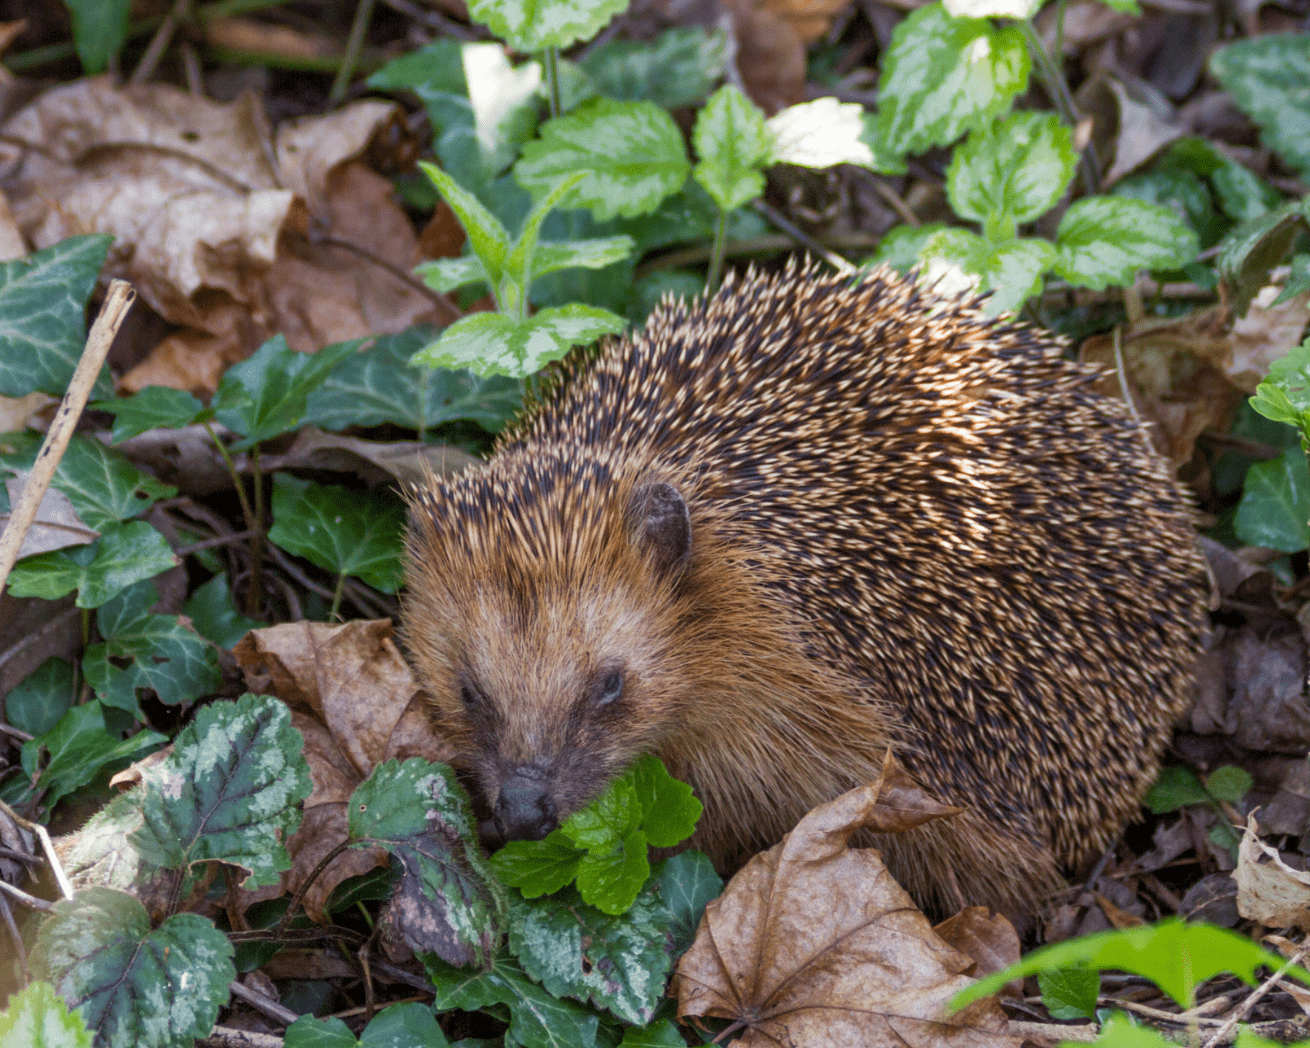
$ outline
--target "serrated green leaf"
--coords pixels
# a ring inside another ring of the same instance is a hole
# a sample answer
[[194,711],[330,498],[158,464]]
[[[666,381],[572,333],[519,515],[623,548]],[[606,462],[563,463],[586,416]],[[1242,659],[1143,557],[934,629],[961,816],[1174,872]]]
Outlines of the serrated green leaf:
[[412,758],[403,762],[385,761],[354,791],[348,806],[350,836],[354,844],[381,844],[401,862],[405,872],[391,905],[401,918],[399,927],[413,950],[434,954],[455,966],[485,965],[495,952],[504,924],[506,900],[478,845],[476,828],[466,796],[449,767]]
[[102,73],[110,61],[120,50],[126,40],[132,0],[63,0],[71,14],[74,45],[85,73],[91,75]]
[[993,239],[1013,238],[1015,225],[1035,221],[1057,203],[1072,178],[1077,160],[1070,131],[1052,114],[1032,112],[1013,113],[973,132],[955,149],[947,173],[947,195],[955,214],[982,224]]
[[303,423],[331,430],[392,424],[418,430],[462,419],[476,422],[489,432],[498,433],[522,407],[522,384],[504,376],[480,378],[467,369],[452,370],[417,368],[409,362],[415,353],[438,335],[432,328],[416,327],[395,335],[379,336],[368,349],[347,356],[309,397]]
[[17,1048],[92,1048],[92,1037],[81,1017],[75,1013],[70,1013],[66,1004],[58,995],[50,983],[35,979],[25,988],[9,996],[6,1009],[0,1013],[0,1044]]
[[671,847],[690,837],[703,810],[703,805],[694,795],[692,786],[673,778],[658,758],[649,754],[641,757],[632,768],[631,775],[637,799],[643,813],[639,826],[653,847]]
[[401,556],[405,519],[403,503],[381,492],[368,494],[336,486],[305,481],[280,472],[274,475],[272,502],[273,524],[267,536],[276,545],[337,575],[355,575],[381,591],[394,594],[402,579]]
[[103,704],[94,699],[86,703],[74,706],[46,733],[23,744],[22,767],[31,775],[38,770],[41,751],[50,755],[37,780],[37,787],[44,791],[43,802],[49,811],[64,797],[90,782],[103,768],[117,761],[127,762],[168,741],[167,737],[146,729],[123,741],[106,727]]
[[772,139],[766,126],[764,113],[735,86],[729,83],[715,92],[698,114],[693,133],[693,141],[699,159],[692,176],[709,194],[722,211],[731,211],[762,195],[764,188],[763,168],[768,164]]
[[580,62],[581,68],[600,94],[619,101],[649,101],[669,110],[694,104],[707,96],[724,72],[727,52],[726,41],[721,33],[708,33],[696,25],[665,30],[652,40],[612,40],[589,49]]
[[463,256],[456,258],[442,258],[425,262],[415,267],[414,272],[427,286],[438,292],[443,293],[474,283],[489,283],[488,275],[481,261],[475,256]]
[[160,599],[153,582],[146,580],[126,588],[98,608],[97,625],[105,642],[88,647],[83,657],[84,676],[102,702],[133,714],[142,720],[137,691],[150,688],[163,703],[174,705],[200,698],[218,689],[223,682],[215,648],[174,616],[150,614],[150,607]]
[[446,329],[438,339],[415,354],[411,361],[419,365],[442,368],[470,368],[483,376],[502,375],[519,378],[533,374],[547,364],[564,356],[573,345],[590,343],[604,335],[620,332],[624,326],[624,320],[609,311],[580,304],[544,309],[521,322],[499,313],[479,313],[464,317]]
[[948,145],[969,129],[1007,111],[1013,100],[1027,88],[1031,62],[1021,30],[1011,25],[997,30],[987,19],[951,17],[938,2],[914,11],[894,29],[891,46],[883,61],[874,129],[880,161],[890,170],[886,160],[924,151],[936,145]]
[[6,720],[12,726],[34,737],[45,734],[63,717],[76,697],[73,665],[60,657],[52,656],[46,660],[23,681],[11,688],[5,699]]
[[172,753],[161,762],[143,770],[141,804],[144,823],[131,837],[131,843],[146,860],[165,867],[189,869],[190,865],[215,859],[250,871],[241,882],[247,889],[273,884],[292,863],[284,845],[302,821],[300,806],[312,789],[302,734],[291,725],[290,709],[277,699],[246,693],[236,702],[220,701],[198,708],[192,722],[176,736]]
[[1237,535],[1246,544],[1276,549],[1288,553],[1297,552],[1310,546],[1310,474],[1307,466],[1305,451],[1298,447],[1290,447],[1279,458],[1255,463],[1249,468],[1235,520]]
[[1095,1018],[1097,1001],[1100,991],[1100,976],[1098,972],[1085,966],[1072,967],[1038,972],[1038,981],[1043,1002],[1052,1016],[1058,1020],[1072,1020],[1082,1018]]
[[644,814],[632,776],[628,774],[613,781],[603,793],[583,809],[570,815],[560,827],[560,831],[574,846],[593,852],[608,853],[640,826]]
[[610,915],[622,914],[628,910],[650,874],[647,837],[642,830],[636,830],[627,836],[616,849],[608,852],[590,851],[580,860],[576,883],[578,891],[587,903]]
[[557,891],[573,881],[577,874],[580,862],[586,851],[575,846],[558,828],[539,841],[509,841],[490,858],[491,866],[503,883],[519,889],[526,898],[534,898]]
[[1243,315],[1260,289],[1268,284],[1272,269],[1281,264],[1299,234],[1308,228],[1303,202],[1290,201],[1284,205],[1234,228],[1221,240],[1217,268],[1232,290],[1234,310],[1239,316]]
[[1135,199],[1099,196],[1084,198],[1071,205],[1059,223],[1056,245],[1059,253],[1053,268],[1073,285],[1101,290],[1110,285],[1127,286],[1141,269],[1177,270],[1195,260],[1199,247],[1196,232],[1170,210]]
[[235,977],[232,946],[207,918],[188,913],[172,915],[154,930],[144,905],[128,894],[104,887],[91,887],[55,904],[55,913],[41,925],[31,957],[32,969],[51,981],[61,996],[77,1011],[90,1031],[108,1048],[183,1048],[211,1031],[219,1010],[229,999],[228,985]]
[[[86,335],[85,310],[113,238],[105,234],[70,238],[15,260],[0,262],[0,395],[19,398],[37,390],[58,397],[64,394],[82,352]],[[94,397],[112,396],[112,378],[103,367],[93,390]]]
[[674,956],[679,955],[691,946],[706,905],[723,891],[723,883],[708,856],[699,851],[689,849],[662,861],[654,869],[654,877],[659,885],[661,897],[672,918],[670,929]]
[[512,903],[508,945],[525,972],[556,997],[570,997],[609,1011],[624,1022],[643,1026],[651,1021],[663,997],[672,959],[665,940],[671,919],[652,886],[648,884],[622,916],[611,916],[585,904],[575,891],[531,903],[520,901]]
[[112,442],[116,444],[152,429],[161,428],[180,428],[206,421],[213,416],[213,411],[205,407],[198,398],[185,391],[162,386],[146,386],[131,397],[97,402],[90,405],[93,409],[109,412],[115,416],[112,432]]
[[511,1015],[507,1039],[524,1048],[590,1048],[595,1044],[599,1016],[575,1002],[557,998],[531,980],[513,958],[502,952],[487,971],[462,969],[451,966],[435,957],[425,956],[423,960],[436,995],[431,1008],[437,1012],[459,1009],[474,1011],[496,1004],[507,1005]]
[[1206,802],[1209,798],[1200,782],[1190,770],[1175,766],[1162,768],[1157,779],[1142,802],[1155,814],[1164,814],[1178,810],[1188,805]]
[[[1195,986],[1221,973],[1229,971],[1249,985],[1256,985],[1255,969],[1263,965],[1282,970],[1284,959],[1235,932],[1208,925],[1189,925],[1178,919],[1169,919],[1160,923],[1090,935],[1035,950],[1018,962],[971,985],[952,1000],[954,1010],[996,992],[1011,979],[1083,963],[1097,970],[1115,969],[1150,978],[1182,1008],[1193,1007]],[[1310,973],[1299,967],[1288,968],[1286,975],[1310,986]]]
[[523,156],[514,167],[514,178],[536,198],[547,194],[561,179],[583,170],[587,175],[561,200],[562,207],[586,207],[601,221],[619,215],[629,218],[654,211],[662,200],[679,190],[687,179],[689,164],[681,132],[667,111],[651,103],[592,99],[571,113],[544,124],[539,138],[524,145]]
[[534,279],[560,270],[571,268],[599,269],[629,258],[636,244],[630,236],[621,235],[611,237],[587,239],[569,242],[543,242],[538,245],[532,262],[532,275]]
[[69,876],[79,882],[99,884],[132,893],[158,890],[160,872],[157,866],[145,862],[129,841],[129,835],[141,826],[142,818],[139,803],[140,790],[134,788],[124,793],[113,795],[110,801],[90,818],[66,843],[66,848],[61,849],[61,860]]
[[421,162],[420,166],[455,213],[465,231],[471,248],[480,261],[490,283],[495,287],[503,278],[503,267],[511,245],[510,235],[502,223],[471,193],[460,185],[445,172],[429,163]]
[[363,340],[328,345],[312,354],[293,351],[281,334],[266,341],[249,359],[228,368],[212,401],[218,421],[243,438],[230,446],[232,451],[246,450],[261,442],[297,429],[301,426],[309,394],[321,384],[340,361],[359,348]]
[[[1292,400],[1284,389],[1270,381],[1264,381],[1257,386],[1256,395],[1249,398],[1249,403],[1253,409],[1263,416],[1274,421],[1295,426],[1304,431],[1310,436],[1310,421],[1307,417],[1306,409]],[[1302,386],[1298,395],[1305,396],[1306,387]]]
[[995,244],[980,236],[959,228],[946,228],[931,236],[921,250],[927,283],[944,280],[944,289],[963,291],[969,282],[979,290],[993,292],[984,305],[984,311],[993,316],[1019,309],[1027,298],[1041,290],[1044,274],[1056,259],[1056,249],[1047,241],[1036,238],[1017,238]]
[[[540,236],[542,225],[550,213],[573,188],[586,177],[585,172],[574,172],[564,177],[536,202],[522,224],[506,258],[500,287],[496,293],[502,309],[520,309],[533,273],[533,262]],[[512,304],[509,292],[512,287],[513,297]]]
[[626,9],[630,0],[469,0],[469,14],[472,19],[485,25],[514,49],[523,53],[535,53],[550,47],[565,47],[575,42],[592,38],[616,15]]
[[1244,769],[1231,765],[1225,765],[1216,769],[1207,776],[1205,784],[1206,791],[1217,800],[1239,805],[1254,784],[1253,776]]
[[1209,69],[1238,104],[1260,128],[1262,141],[1305,175],[1310,175],[1310,33],[1279,33],[1259,36],[1232,44],[1210,54]]
[[90,545],[66,548],[26,558],[15,565],[8,580],[8,590],[14,596],[38,597],[53,600],[77,589],[76,606],[83,608],[98,607],[128,586],[155,576],[179,563],[162,534],[143,521],[130,521],[125,524],[105,524],[100,538]]
[[192,627],[201,636],[223,649],[232,649],[250,630],[268,626],[266,622],[246,617],[236,609],[228,583],[226,573],[220,573],[195,589],[183,606],[183,613],[190,618]]
[[863,139],[865,127],[863,107],[855,103],[843,103],[829,96],[785,108],[767,119],[766,126],[771,141],[768,159],[770,163],[783,163],[812,168],[826,168],[846,163],[869,167],[874,163],[874,152]]

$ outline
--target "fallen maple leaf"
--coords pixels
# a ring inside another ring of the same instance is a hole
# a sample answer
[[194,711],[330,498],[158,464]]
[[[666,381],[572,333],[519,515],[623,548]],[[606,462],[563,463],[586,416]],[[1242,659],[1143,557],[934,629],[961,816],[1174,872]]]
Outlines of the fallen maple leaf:
[[878,833],[896,833],[957,812],[926,795],[889,754],[880,779],[812,810],[780,844],[751,860],[707,908],[694,943],[678,964],[670,986],[681,1016],[723,1017],[747,1031],[736,1043],[745,1048],[768,1045],[866,1047],[887,1045],[1020,1046],[1022,1039],[1007,1032],[1007,1020],[990,997],[952,1016],[947,1009],[952,996],[970,983],[975,962],[940,938],[904,890],[891,877],[876,850],[849,848],[850,835],[864,826]]

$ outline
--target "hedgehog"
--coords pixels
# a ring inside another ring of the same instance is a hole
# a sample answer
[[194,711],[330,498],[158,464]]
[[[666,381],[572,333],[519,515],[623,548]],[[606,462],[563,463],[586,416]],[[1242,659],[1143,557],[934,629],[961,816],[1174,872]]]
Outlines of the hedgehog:
[[1023,323],[986,316],[981,297],[953,297],[882,268],[853,279],[794,264],[774,276],[751,271],[706,300],[661,302],[641,332],[568,359],[497,442],[487,463],[412,492],[402,629],[438,728],[450,739],[503,839],[541,839],[646,752],[693,786],[705,809],[692,841],[725,873],[779,840],[812,808],[879,776],[888,747],[924,790],[963,812],[909,832],[867,839],[920,906],[940,916],[972,903],[1023,916],[1063,883],[1062,872],[1101,852],[1137,811],[1187,699],[1206,620],[1207,583],[1185,496],[1125,405],[1095,391],[1096,372],[1065,359],[1061,339]]

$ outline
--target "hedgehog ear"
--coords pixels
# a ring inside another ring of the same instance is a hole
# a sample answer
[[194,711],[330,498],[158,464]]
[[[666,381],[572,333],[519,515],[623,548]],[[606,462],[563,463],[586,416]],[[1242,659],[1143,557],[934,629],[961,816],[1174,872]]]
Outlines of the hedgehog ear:
[[687,504],[676,488],[665,482],[648,482],[635,487],[630,500],[630,518],[635,522],[635,541],[644,550],[661,573],[672,573],[684,566],[691,554],[691,523]]

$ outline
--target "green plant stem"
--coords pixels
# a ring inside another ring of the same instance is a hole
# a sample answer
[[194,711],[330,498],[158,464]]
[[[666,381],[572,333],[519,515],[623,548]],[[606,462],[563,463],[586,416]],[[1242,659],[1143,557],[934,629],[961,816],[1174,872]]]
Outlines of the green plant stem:
[[255,444],[251,453],[252,475],[254,494],[255,533],[251,541],[251,574],[246,596],[246,614],[256,619],[260,614],[263,596],[262,564],[264,557],[264,505],[262,475],[259,444]]
[[715,228],[714,239],[709,269],[706,282],[706,293],[713,294],[718,288],[722,271],[726,246],[727,213],[720,208]]
[[[1024,35],[1044,86],[1064,121],[1071,129],[1077,127],[1080,116],[1060,70],[1047,51],[1031,19],[1025,19],[1018,22]],[[1100,183],[1100,171],[1093,147],[1090,142],[1080,155],[1079,169],[1085,195],[1093,195],[1098,191]]]
[[1066,11],[1066,0],[1057,0],[1055,19],[1055,44],[1052,58],[1056,72],[1063,82],[1063,53],[1064,31]]
[[562,108],[559,84],[559,73],[558,69],[559,55],[558,46],[548,46],[544,53],[544,68],[547,82],[549,110],[552,119],[559,117],[562,113]]
[[254,530],[259,526],[248,499],[240,476],[228,451],[213,429],[210,422],[203,423],[215,446],[225,463],[236,490],[246,523],[247,529]]
[[333,619],[337,618],[344,592],[347,577],[345,573],[341,573],[338,577],[336,585],[334,589],[332,602],[329,613],[329,619]]
[[82,640],[84,647],[90,645],[91,625],[91,609],[85,608],[81,610],[81,624]]
[[375,0],[359,0],[357,5],[344,56],[329,94],[329,104],[336,105],[344,98],[359,60],[371,21]]
[[426,443],[427,420],[426,415],[426,403],[430,368],[420,368],[419,396],[418,413],[418,428],[417,439],[420,444]]

